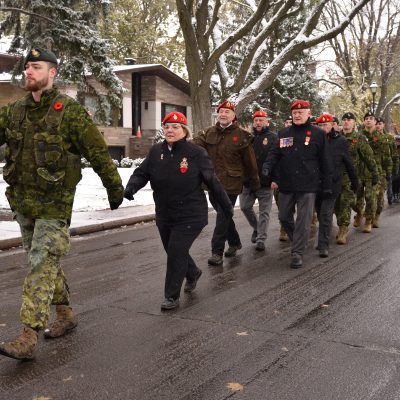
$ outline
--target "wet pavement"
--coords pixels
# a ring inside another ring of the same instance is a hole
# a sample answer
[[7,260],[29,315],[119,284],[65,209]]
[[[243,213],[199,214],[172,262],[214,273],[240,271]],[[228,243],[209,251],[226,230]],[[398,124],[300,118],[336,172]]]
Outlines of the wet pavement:
[[[160,312],[165,270],[165,255],[153,222],[73,237],[71,253],[62,262],[70,284],[74,309],[78,312],[79,325],[76,331],[63,338],[47,341],[41,338],[36,361],[23,363],[0,357],[0,399],[71,399],[198,400],[246,399],[251,400],[400,399],[400,295],[399,248],[400,204],[384,211],[380,228],[368,235],[351,228],[349,246],[331,245],[330,258],[320,259],[311,239],[302,270],[289,269],[290,247],[277,240],[279,232],[275,207],[272,218],[266,252],[256,252],[250,241],[251,230],[238,209],[235,217],[244,245],[236,258],[225,259],[222,267],[208,267],[206,262],[210,252],[210,241],[215,215],[210,216],[210,224],[195,243],[190,253],[204,272],[194,293],[182,295],[180,308],[169,312]],[[19,333],[18,313],[21,287],[26,271],[25,255],[19,248],[0,253],[0,341]]]

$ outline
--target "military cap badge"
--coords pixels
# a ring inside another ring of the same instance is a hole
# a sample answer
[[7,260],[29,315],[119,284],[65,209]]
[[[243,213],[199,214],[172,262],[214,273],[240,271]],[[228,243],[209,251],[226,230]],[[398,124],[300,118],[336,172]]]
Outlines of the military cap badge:
[[31,55],[36,58],[37,57],[41,56],[40,55],[40,52],[37,50],[33,48],[31,51]]

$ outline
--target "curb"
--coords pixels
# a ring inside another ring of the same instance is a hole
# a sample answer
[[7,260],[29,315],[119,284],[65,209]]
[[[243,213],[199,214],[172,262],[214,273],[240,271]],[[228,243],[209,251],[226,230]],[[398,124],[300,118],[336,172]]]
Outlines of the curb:
[[[155,220],[155,213],[151,214],[127,218],[118,219],[104,222],[70,228],[70,236],[77,236],[106,230],[115,229],[127,225],[134,225],[138,223],[145,222],[149,222]],[[16,237],[14,238],[0,240],[0,251],[7,250],[14,247],[19,247],[22,245],[22,241],[21,237]]]

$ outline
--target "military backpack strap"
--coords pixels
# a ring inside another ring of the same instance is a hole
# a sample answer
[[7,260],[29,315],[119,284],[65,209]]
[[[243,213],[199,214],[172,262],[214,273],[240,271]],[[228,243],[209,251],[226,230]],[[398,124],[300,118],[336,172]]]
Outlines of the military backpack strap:
[[67,105],[75,101],[68,96],[62,94],[58,94],[52,101],[45,119],[48,131],[52,135],[58,134],[60,124],[61,124]]
[[19,131],[22,129],[22,125],[25,118],[26,110],[26,105],[28,97],[29,96],[25,96],[25,97],[15,102],[13,106],[12,105],[11,114],[12,114],[11,119],[11,124],[12,124],[11,128],[14,130]]

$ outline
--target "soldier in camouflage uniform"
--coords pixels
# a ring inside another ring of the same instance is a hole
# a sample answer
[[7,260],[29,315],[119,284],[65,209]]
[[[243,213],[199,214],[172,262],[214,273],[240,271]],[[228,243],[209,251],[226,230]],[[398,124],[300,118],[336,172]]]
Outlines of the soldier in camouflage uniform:
[[[347,140],[349,145],[349,152],[358,175],[360,185],[365,192],[369,193],[374,184],[378,183],[378,172],[375,159],[371,148],[368,144],[366,137],[362,134],[355,131],[355,118],[354,114],[350,112],[346,112],[342,117],[342,133]],[[353,208],[355,211],[356,197],[354,193],[351,189],[351,183],[348,175],[345,172],[342,182],[342,190],[335,204],[335,212],[339,231],[336,238],[338,244],[346,244],[347,240],[348,228],[350,224],[351,214]]]
[[[390,156],[392,160],[393,165],[392,170],[389,177],[387,175],[387,183],[386,187],[387,191],[388,203],[392,204],[393,197],[392,184],[392,179],[398,175],[399,165],[399,154],[398,156],[396,141],[393,135],[386,132],[385,129],[385,122],[383,118],[379,117],[376,120],[376,129],[379,133],[381,135],[387,138],[389,145],[390,152]],[[379,214],[377,210],[378,218],[381,210],[383,209],[384,203],[384,190],[379,196],[378,202],[378,206]],[[378,225],[378,220],[376,217],[375,224]],[[379,227],[375,226],[373,227]]]
[[56,318],[50,328],[45,330],[45,337],[50,338],[58,337],[75,328],[78,322],[69,305],[69,291],[66,279],[60,265],[60,258],[68,252],[70,244],[69,229],[76,186],[81,178],[80,156],[89,160],[106,188],[111,209],[117,209],[123,200],[123,186],[119,175],[109,155],[104,139],[82,106],[71,98],[60,93],[53,85],[57,70],[57,58],[51,51],[34,47],[25,58],[25,89],[30,93],[23,98],[0,109],[0,145],[6,144],[6,164],[3,171],[4,178],[7,183],[6,196],[20,226],[24,248],[28,251],[30,269],[24,281],[20,317],[24,327],[20,336],[14,341],[0,344],[0,354],[17,359],[31,359],[37,346],[39,330],[46,328],[48,322],[51,304],[56,305]]
[[[374,114],[371,112],[367,112],[364,117],[364,129],[362,133],[366,136],[368,143],[373,151],[378,170],[379,180],[378,184],[369,192],[365,189],[365,200],[366,204],[364,213],[365,217],[365,223],[363,232],[370,233],[373,225],[378,226],[378,221],[379,215],[383,208],[379,194],[380,193],[385,190],[387,177],[391,175],[393,165],[390,153],[390,149],[388,139],[377,132],[376,127],[376,120]],[[356,207],[358,218],[362,213],[364,202],[364,197],[361,192],[358,191]],[[380,199],[380,203],[378,207],[378,197]],[[357,218],[353,226],[356,226]]]

